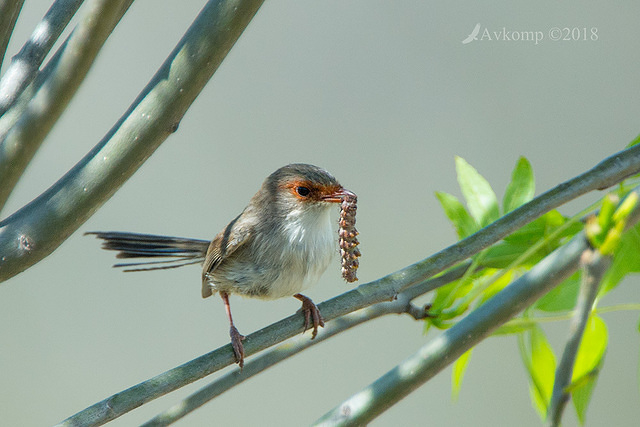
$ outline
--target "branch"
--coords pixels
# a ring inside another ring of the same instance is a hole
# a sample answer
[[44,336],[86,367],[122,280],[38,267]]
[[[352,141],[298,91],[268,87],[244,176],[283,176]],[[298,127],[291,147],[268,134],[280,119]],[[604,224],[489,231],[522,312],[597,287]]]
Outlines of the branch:
[[[315,425],[348,426],[366,424],[430,379],[472,347],[574,273],[579,267],[582,256],[591,249],[583,230],[568,243],[551,253],[530,270],[505,288],[442,334],[422,347],[418,352],[384,375],[362,391],[356,394],[320,418]],[[640,208],[636,206],[627,219],[625,226],[626,231],[640,220]],[[593,279],[599,282],[603,269],[607,264],[604,260],[602,265],[594,266]],[[640,186],[632,191],[640,195]]]
[[[0,223],[0,250],[3,254],[0,264],[0,281],[10,278],[46,257],[98,209],[177,126],[180,119],[199,91],[217,67],[258,8],[263,0],[211,0],[170,57],[129,110],[95,148],[57,183],[35,200],[13,215]],[[402,276],[406,287],[413,285],[465,259],[499,240],[535,218],[570,200],[595,189],[605,188],[640,170],[640,146],[635,146],[606,159],[590,171],[560,185],[466,239],[421,262],[408,267],[383,279],[383,284],[391,284]],[[4,183],[10,182],[3,178],[0,167],[0,180]],[[5,154],[0,148],[0,159]]]
[[[501,239],[507,234],[540,215],[556,207],[561,203],[583,194],[590,188],[594,189],[613,184],[612,179],[623,179],[637,170],[640,163],[640,146],[635,146],[606,159],[589,171],[543,194],[471,236],[424,260],[375,281],[361,285],[357,288],[319,305],[326,321],[374,304],[391,300],[400,293],[472,255],[469,245],[479,251]],[[124,413],[160,396],[168,393],[234,363],[235,359],[231,344],[222,347],[95,404],[65,421],[63,425],[76,425],[78,419],[101,419],[110,420],[113,413]],[[247,357],[294,336],[304,330],[301,316],[293,315],[248,336],[244,342],[245,353]],[[561,256],[575,247],[574,243],[556,251],[545,260],[560,251]],[[517,309],[513,315],[523,308],[522,302],[509,303],[509,310]],[[486,303],[480,313],[487,316],[486,311],[493,305]],[[549,289],[544,288],[534,295],[536,299]],[[498,316],[499,321],[494,328],[507,321]],[[538,272],[541,265],[546,265],[543,260],[533,271]],[[561,269],[560,274],[567,274],[570,269]],[[496,295],[491,301],[501,301]],[[485,336],[479,333],[477,341]],[[442,352],[439,357],[448,358]],[[578,188],[572,192],[572,185]],[[503,295],[506,289],[497,295]],[[525,277],[531,277],[531,272]],[[490,313],[489,318],[496,313]]]
[[[24,2],[24,0],[0,0],[0,68],[1,68],[9,41],[10,41],[13,30],[18,17]],[[2,101],[0,93],[0,103]]]
[[611,257],[602,255],[596,250],[584,252],[581,262],[583,270],[581,287],[576,306],[574,316],[570,325],[570,333],[560,362],[557,368],[548,415],[548,424],[552,426],[559,426],[563,411],[569,398],[568,388],[571,382],[574,364],[581,341],[597,295],[600,283],[611,262]]
[[[63,421],[59,426],[98,425],[114,419],[146,403],[202,378],[227,366],[235,364],[235,357],[230,343],[211,352],[156,376],[93,405]],[[246,357],[302,333],[304,326],[304,318],[297,313],[247,336],[243,342]],[[394,300],[395,294],[361,292],[361,288],[365,288],[369,285],[362,286],[318,305],[326,322],[348,314],[357,310],[377,303]],[[469,264],[465,264],[438,277],[415,286],[407,290],[405,295],[411,299],[431,291],[452,281],[463,274]],[[247,362],[241,376],[246,376],[247,368],[251,362]],[[316,340],[312,341],[305,336],[308,345],[313,345]],[[264,360],[255,364],[263,364]]]
[[250,361],[246,362],[242,370],[236,369],[221,377],[189,396],[185,399],[141,426],[147,427],[167,426],[175,422],[237,385],[247,380],[280,362],[314,345],[318,344],[331,337],[370,320],[389,314],[400,314],[408,310],[408,299],[401,293],[397,300],[377,304],[335,319],[319,331],[315,339],[310,340],[308,335],[299,335]]
[[398,292],[462,261],[497,242],[533,220],[565,203],[591,191],[605,189],[620,182],[630,176],[640,172],[640,143],[615,154],[602,161],[591,169],[551,189],[485,227],[474,234],[448,247],[426,259],[380,279],[380,286],[389,286],[401,278],[403,283],[402,287],[396,289]]
[[[23,271],[47,256],[89,218],[137,169],[176,128],[181,119],[257,11],[263,0],[211,0],[206,5],[172,53],[129,109],[96,147],[54,185],[33,201],[0,223],[0,282]],[[0,148],[0,160],[4,154]]]
[[590,246],[582,233],[549,255],[529,271],[443,333],[429,342],[416,353],[363,390],[357,393],[319,419],[314,425],[323,426],[346,426],[365,425],[430,379],[465,352],[490,334],[569,276],[578,268],[580,255]]
[[42,62],[60,35],[84,0],[57,0],[51,6],[40,23],[35,28],[30,38],[25,44],[17,55],[13,57],[9,67],[0,81],[0,116],[2,116],[15,101],[22,91],[35,77]]
[[[345,315],[335,319],[320,330],[314,340],[310,340],[308,336],[300,335],[246,363],[242,370],[237,369],[217,379],[143,425],[148,427],[170,425],[235,386],[262,372],[280,362],[335,335],[339,334],[353,327],[388,314],[401,314],[405,313],[416,319],[424,318],[425,310],[420,310],[411,303],[412,300],[438,287],[443,286],[463,276],[470,263],[465,264],[450,271],[440,276],[409,288],[400,294],[392,301],[379,303]],[[421,311],[422,317],[416,313]]]
[[[86,11],[72,33],[25,93],[0,119],[0,195],[0,210],[5,203],[23,172],[46,136],[63,112],[88,72],[102,46],[133,0],[94,0]],[[3,77],[3,89],[6,94],[12,81],[6,79],[20,78],[15,68],[10,68],[11,73]],[[63,13],[51,12],[46,15],[61,21],[69,17]],[[27,52],[38,51],[34,48],[27,48]],[[38,27],[48,27],[45,23]]]

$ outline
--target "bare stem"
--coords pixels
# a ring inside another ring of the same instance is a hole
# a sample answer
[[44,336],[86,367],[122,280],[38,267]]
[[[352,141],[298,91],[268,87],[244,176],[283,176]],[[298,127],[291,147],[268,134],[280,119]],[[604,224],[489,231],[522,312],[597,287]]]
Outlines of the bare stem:
[[563,411],[569,398],[568,388],[571,382],[573,372],[573,368],[581,341],[596,298],[601,280],[611,263],[611,257],[603,256],[597,251],[589,250],[584,253],[581,261],[583,270],[581,287],[573,317],[570,326],[570,331],[561,360],[556,370],[554,385],[547,420],[549,426],[559,426]]

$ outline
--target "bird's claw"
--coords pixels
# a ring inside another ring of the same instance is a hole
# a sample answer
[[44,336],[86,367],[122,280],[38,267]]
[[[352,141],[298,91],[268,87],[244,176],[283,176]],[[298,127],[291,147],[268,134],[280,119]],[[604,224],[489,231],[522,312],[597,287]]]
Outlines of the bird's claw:
[[230,334],[232,347],[235,355],[236,361],[240,368],[242,369],[244,365],[244,348],[242,342],[245,338],[245,336],[241,335],[235,326],[232,325],[230,328]]
[[309,328],[311,321],[313,322],[312,339],[316,337],[318,331],[318,327],[324,327],[324,320],[320,312],[320,311],[310,298],[300,294],[297,294],[293,296],[301,301],[302,301],[302,307],[300,311],[302,311],[305,317],[303,333]]

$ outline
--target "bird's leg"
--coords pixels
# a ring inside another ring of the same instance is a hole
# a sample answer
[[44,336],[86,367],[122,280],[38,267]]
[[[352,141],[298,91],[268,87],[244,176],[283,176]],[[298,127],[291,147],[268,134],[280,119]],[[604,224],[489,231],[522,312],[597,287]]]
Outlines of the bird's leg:
[[305,320],[303,333],[308,329],[311,319],[313,322],[312,339],[316,337],[318,330],[318,326],[324,327],[324,321],[322,315],[317,307],[310,298],[298,293],[292,296],[302,301],[302,306],[301,310],[305,316]]
[[225,308],[230,324],[230,332],[231,342],[237,363],[241,369],[244,364],[244,350],[242,342],[245,338],[244,336],[239,333],[233,322],[230,308],[229,297],[227,293],[221,292],[220,294],[224,303]]

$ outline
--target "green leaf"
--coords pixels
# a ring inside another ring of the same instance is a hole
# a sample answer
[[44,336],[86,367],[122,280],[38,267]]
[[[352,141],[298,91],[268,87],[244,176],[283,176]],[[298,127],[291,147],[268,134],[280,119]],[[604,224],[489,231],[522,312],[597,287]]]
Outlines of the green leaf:
[[[612,226],[613,218],[614,213],[620,201],[618,196],[611,193],[606,195],[603,199],[601,204],[600,211],[597,216],[597,222],[601,236],[594,236],[596,240],[601,244],[608,231]],[[587,235],[589,238],[589,231]]]
[[435,296],[431,302],[432,306],[431,309],[434,313],[438,313],[452,306],[456,300],[468,294],[472,289],[474,284],[471,278],[457,280],[439,288],[436,291]]
[[608,341],[608,331],[605,323],[602,318],[596,315],[592,315],[588,321],[577,353],[572,376],[572,383],[581,377],[587,375],[599,366],[606,352]]
[[453,224],[456,229],[458,237],[462,239],[476,232],[480,228],[474,219],[470,215],[463,205],[455,196],[442,192],[436,192],[436,195],[446,215]]
[[640,143],[640,135],[638,135],[633,141],[628,144],[627,148],[629,148]]
[[458,182],[467,204],[469,211],[478,224],[483,227],[498,219],[500,216],[497,198],[489,183],[468,163],[460,157],[456,157],[456,167]]
[[[439,312],[449,307],[453,304],[454,298],[450,295],[457,290],[456,289],[459,283],[459,280],[457,280],[439,288],[436,290],[435,295],[431,302],[430,312],[438,317]],[[425,319],[429,321],[429,318]]]
[[613,214],[612,219],[615,222],[620,222],[624,221],[625,223],[628,218],[635,209],[638,204],[639,197],[636,191],[632,191],[626,196],[618,206],[616,210]]
[[502,241],[483,252],[484,256],[480,265],[495,268],[506,268],[527,252],[527,257],[522,259],[517,266],[531,267],[561,245],[566,237],[571,237],[583,229],[582,223],[574,222],[568,223],[568,220],[556,211],[551,211],[508,236]]
[[524,157],[520,157],[512,174],[511,182],[508,185],[503,200],[503,211],[505,214],[517,208],[531,200],[535,193],[535,185],[533,171],[529,161]]
[[576,303],[580,287],[580,272],[577,272],[557,286],[536,302],[533,308],[548,312],[568,311],[573,309]]
[[[640,135],[638,135],[635,139],[628,144],[626,148],[629,148],[640,143]],[[640,176],[640,174],[636,174],[631,177],[626,178],[628,179],[631,178],[635,178],[639,176]]]
[[[508,267],[526,251],[529,250],[532,245],[528,243],[520,242],[504,241],[493,246],[484,251],[484,258],[479,262],[479,266],[500,269]],[[546,246],[542,246],[527,258],[523,266],[530,266],[538,262],[552,251]]]
[[603,278],[599,295],[601,296],[614,289],[627,274],[633,272],[640,272],[640,223],[624,233],[614,254],[613,262]]
[[514,272],[513,270],[505,272],[495,279],[494,280],[494,275],[489,276],[491,277],[488,279],[493,281],[483,290],[482,295],[480,299],[480,304],[485,302],[503,289],[510,284],[514,277]]
[[593,316],[589,319],[585,329],[576,358],[573,370],[572,381],[572,399],[580,423],[584,424],[586,416],[586,411],[591,398],[593,389],[595,385],[606,352],[608,341],[608,331],[605,323],[599,316]]
[[527,244],[513,244],[509,242],[502,242],[494,245],[484,251],[483,257],[479,264],[481,267],[498,269],[503,269],[509,266],[525,251],[531,246]]
[[555,356],[542,330],[539,326],[535,326],[530,333],[530,345],[523,357],[530,376],[530,393],[532,401],[541,418],[545,420],[552,393],[555,375],[556,363]]
[[600,247],[598,248],[603,255],[611,255],[616,252],[620,244],[628,218],[635,209],[638,203],[639,196],[635,191],[631,191],[618,206],[612,217],[613,225],[607,232],[606,236]]
[[[565,225],[568,219],[563,216],[556,210],[553,210],[534,220],[516,231],[510,235],[504,238],[505,241],[523,243],[533,244],[539,240],[550,235],[560,227]],[[572,237],[583,229],[582,223],[578,222],[574,222],[565,229],[558,235],[558,239],[566,237]]]
[[546,214],[536,219],[525,225],[508,236],[503,239],[510,242],[519,243],[532,244],[543,238],[549,229],[553,227],[548,224],[547,214]]
[[508,335],[519,334],[530,331],[533,328],[539,323],[532,319],[519,318],[515,318],[500,327],[493,332],[492,336]]
[[457,401],[462,384],[463,379],[472,353],[473,347],[460,356],[456,361],[453,366],[452,377],[452,399]]

